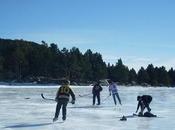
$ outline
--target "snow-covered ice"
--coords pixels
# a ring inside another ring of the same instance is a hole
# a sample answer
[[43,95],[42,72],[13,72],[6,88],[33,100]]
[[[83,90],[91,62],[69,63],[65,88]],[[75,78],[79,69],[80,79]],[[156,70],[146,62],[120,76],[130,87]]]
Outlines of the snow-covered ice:
[[[50,86],[46,87],[38,86],[18,86],[0,86],[0,130],[175,130],[174,123],[175,125],[175,88],[167,88],[165,87],[157,88],[129,87],[119,86],[119,92],[123,105],[121,106],[118,104],[116,109],[113,102],[112,97],[105,99],[108,95],[108,90],[106,86],[103,86],[103,90],[101,94],[101,98],[102,102],[101,107],[97,108],[88,108],[92,103],[92,95],[83,97],[79,97],[79,94],[84,94],[91,93],[91,87],[83,86],[85,87],[78,87],[72,86],[73,91],[75,92],[76,98],[76,105],[69,104],[67,111],[67,119],[64,123],[60,123],[61,119],[61,112],[59,118],[59,119],[56,123],[52,123],[53,115],[54,117],[56,103],[52,101],[47,101],[42,99],[40,95],[42,93],[49,98],[54,98],[57,90],[57,86]],[[149,94],[153,96],[153,100],[150,105],[152,109],[152,113],[158,115],[158,118],[146,118],[142,117],[132,118],[128,118],[127,121],[119,121],[122,115],[132,115],[136,110],[137,104],[136,97],[143,94]]]

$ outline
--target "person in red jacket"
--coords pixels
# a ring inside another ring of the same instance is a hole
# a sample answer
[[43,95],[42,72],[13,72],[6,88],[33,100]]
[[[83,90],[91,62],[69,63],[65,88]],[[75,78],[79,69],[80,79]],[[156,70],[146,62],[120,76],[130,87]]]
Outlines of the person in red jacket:
[[64,81],[63,83],[58,90],[57,93],[55,100],[57,101],[57,103],[55,115],[53,119],[53,122],[57,120],[60,112],[61,106],[62,108],[62,120],[65,121],[66,119],[66,111],[68,110],[66,110],[68,102],[69,102],[69,97],[71,94],[72,99],[71,103],[74,104],[75,102],[75,95],[72,90],[69,86],[69,84],[70,84],[68,80]]

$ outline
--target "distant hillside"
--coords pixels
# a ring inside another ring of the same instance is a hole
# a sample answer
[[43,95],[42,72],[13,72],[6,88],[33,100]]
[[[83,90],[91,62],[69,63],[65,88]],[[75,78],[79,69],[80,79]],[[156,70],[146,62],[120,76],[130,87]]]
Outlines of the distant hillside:
[[101,54],[96,52],[92,52],[89,48],[84,54],[77,48],[73,47],[69,50],[64,47],[61,51],[57,45],[53,43],[48,45],[46,42],[42,41],[41,45],[35,42],[20,40],[0,39],[0,81],[13,82],[26,82],[49,83],[54,83],[61,79],[65,78],[69,79],[73,83],[92,83],[95,81],[102,79],[111,79],[120,84],[137,85],[135,84],[145,85],[164,86],[162,85],[171,86],[175,86],[175,71],[173,68],[168,71],[163,67],[154,67],[151,63],[145,70],[143,67],[137,72],[133,69],[129,70],[127,66],[122,63],[122,59],[117,60],[115,65],[106,64],[103,60]]

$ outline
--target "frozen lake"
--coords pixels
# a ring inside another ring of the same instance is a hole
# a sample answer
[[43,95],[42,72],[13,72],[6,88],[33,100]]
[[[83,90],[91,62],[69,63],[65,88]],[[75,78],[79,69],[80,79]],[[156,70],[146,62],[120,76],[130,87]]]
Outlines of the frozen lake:
[[[79,94],[84,94],[91,93],[91,87],[76,87],[72,86],[72,88],[75,93],[77,101],[75,105],[69,104],[67,111],[67,120],[63,123],[59,123],[61,120],[61,112],[57,123],[52,123],[53,115],[54,117],[56,103],[52,101],[47,101],[42,99],[40,95],[42,93],[49,98],[54,98],[57,90],[54,86],[50,88],[38,86],[33,86],[31,89],[30,86],[21,88],[17,87],[9,86],[12,88],[4,88],[7,86],[0,86],[0,130],[175,130],[174,123],[175,125],[175,88],[153,88],[131,87],[127,87],[119,86],[119,94],[121,98],[123,104],[121,107],[118,103],[116,110],[111,96],[107,100],[103,100],[109,95],[108,90],[106,86],[104,86],[102,91],[101,96],[102,103],[100,108],[84,108],[84,106],[90,106],[92,103],[92,95],[83,97],[79,97]],[[118,121],[122,115],[132,115],[136,110],[137,104],[136,97],[143,94],[147,94],[152,95],[153,99],[150,105],[153,114],[158,115],[158,118],[146,118],[142,117],[132,118],[128,118],[127,121]]]

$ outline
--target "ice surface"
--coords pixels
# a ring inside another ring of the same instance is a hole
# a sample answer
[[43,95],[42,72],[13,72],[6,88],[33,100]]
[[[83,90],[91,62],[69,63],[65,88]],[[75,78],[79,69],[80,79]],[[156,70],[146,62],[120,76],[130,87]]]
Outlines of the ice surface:
[[[54,115],[56,103],[52,101],[47,101],[42,99],[40,95],[42,93],[49,98],[54,98],[58,87],[52,86],[26,86],[0,86],[0,130],[175,130],[174,124],[175,122],[175,88],[164,88],[166,87],[158,88],[127,87],[121,86],[119,88],[119,93],[123,104],[121,107],[118,103],[115,109],[113,101],[111,96],[105,100],[104,99],[109,95],[108,90],[106,86],[104,86],[101,95],[102,104],[101,107],[90,108],[92,101],[92,95],[87,96],[83,97],[79,97],[79,94],[84,94],[91,93],[91,87],[79,87],[71,86],[76,95],[76,105],[68,104],[67,119],[64,123],[61,123],[61,112],[59,118],[59,119],[56,123],[52,123],[52,119]],[[122,115],[132,115],[136,109],[137,103],[136,99],[137,95],[141,95],[143,94],[149,94],[153,96],[153,100],[150,105],[152,109],[152,113],[158,115],[158,118],[144,118],[140,117],[134,118],[128,118],[127,121],[119,121]]]

